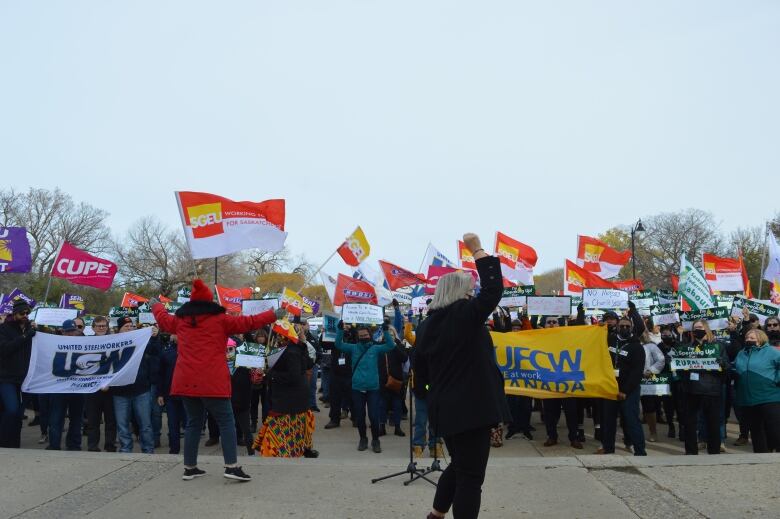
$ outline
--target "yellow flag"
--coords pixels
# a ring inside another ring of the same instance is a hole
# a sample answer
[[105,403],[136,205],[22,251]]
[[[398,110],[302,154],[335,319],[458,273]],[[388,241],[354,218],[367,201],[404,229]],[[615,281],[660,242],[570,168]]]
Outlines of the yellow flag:
[[572,326],[559,328],[541,329],[508,333],[491,333],[496,353],[497,363],[504,377],[506,394],[528,396],[541,399],[571,397],[616,399],[618,391],[616,378],[607,347],[607,332],[604,326]]
[[356,267],[367,258],[370,252],[370,247],[366,237],[359,225],[356,229],[337,250],[346,263],[351,266]]

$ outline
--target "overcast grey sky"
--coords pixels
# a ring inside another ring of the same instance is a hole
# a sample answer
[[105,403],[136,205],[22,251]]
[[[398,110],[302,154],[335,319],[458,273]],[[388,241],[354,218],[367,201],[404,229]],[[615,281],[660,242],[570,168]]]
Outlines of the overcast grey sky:
[[[5,0],[0,3],[0,170],[4,187],[61,187],[75,197],[111,211],[111,227],[121,233],[141,214],[152,213],[180,230],[173,190],[205,191],[236,199],[286,198],[288,245],[315,263],[324,259],[357,224],[362,225],[372,246],[371,260],[385,259],[416,270],[429,240],[455,259],[455,241],[465,231],[479,232],[490,247],[497,229],[535,247],[540,257],[537,272],[556,267],[575,254],[576,233],[595,234],[646,215],[693,206],[712,211],[727,229],[761,224],[777,210],[780,157],[780,1],[479,1],[372,0],[224,1],[73,1],[30,2]],[[336,257],[325,271],[348,271]]]

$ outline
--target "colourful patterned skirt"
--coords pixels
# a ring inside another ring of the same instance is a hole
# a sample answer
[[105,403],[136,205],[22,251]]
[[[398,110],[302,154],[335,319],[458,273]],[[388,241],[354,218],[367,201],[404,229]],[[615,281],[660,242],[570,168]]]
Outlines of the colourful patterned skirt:
[[282,414],[271,412],[264,422],[253,444],[253,449],[258,450],[263,457],[302,457],[305,449],[311,449],[313,444],[313,434],[315,426],[315,418],[311,409],[299,414]]

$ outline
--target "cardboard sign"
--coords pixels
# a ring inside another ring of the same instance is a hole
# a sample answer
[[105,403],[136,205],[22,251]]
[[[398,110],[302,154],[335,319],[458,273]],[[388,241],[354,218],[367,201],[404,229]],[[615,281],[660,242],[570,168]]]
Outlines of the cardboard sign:
[[29,317],[31,321],[35,321],[36,325],[43,325],[61,327],[65,320],[74,319],[78,316],[78,310],[74,309],[48,308],[37,308]]
[[535,286],[530,285],[528,286],[507,287],[503,290],[502,297],[499,303],[499,306],[506,307],[521,307],[526,304],[527,296],[531,295],[535,295]]
[[248,316],[260,314],[268,310],[275,310],[279,308],[279,299],[264,299],[260,300],[242,300],[242,315]]
[[571,296],[527,296],[528,315],[547,316],[554,316],[569,315],[571,308]]
[[614,289],[586,289],[583,289],[583,306],[588,309],[617,310],[627,309],[629,299],[628,292]]
[[757,316],[762,327],[768,317],[777,317],[780,313],[780,307],[777,306],[770,303],[746,298],[739,296],[735,296],[733,299],[733,305],[731,309],[731,316],[735,316],[741,318],[743,317],[743,308],[747,308],[749,312]]
[[380,325],[384,323],[384,311],[381,306],[362,303],[345,303],[342,307],[342,314],[341,318],[343,322],[353,324],[373,324]]
[[264,356],[245,354],[237,353],[236,356],[235,365],[238,367],[256,368],[263,369],[265,366],[265,358]]

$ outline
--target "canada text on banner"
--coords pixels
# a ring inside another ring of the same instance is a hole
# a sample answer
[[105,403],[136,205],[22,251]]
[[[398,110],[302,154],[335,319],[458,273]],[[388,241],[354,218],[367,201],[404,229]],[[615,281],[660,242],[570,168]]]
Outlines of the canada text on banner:
[[351,266],[356,267],[370,255],[370,246],[364,233],[359,225],[355,230],[344,242],[337,250],[339,254],[346,263]]
[[0,273],[26,273],[31,271],[32,263],[31,253],[26,228],[22,227],[0,227]]
[[618,388],[607,347],[607,329],[601,326],[577,326],[504,333],[491,333],[496,353],[497,362],[505,381],[505,393],[512,395],[520,395],[538,398],[551,398],[572,397],[617,399]]
[[186,238],[193,258],[197,259],[217,257],[247,249],[256,248],[266,251],[275,252],[283,248],[287,235],[284,230],[285,222],[285,202],[282,198],[260,202],[242,201],[235,201],[209,193],[180,191],[175,193]]
[[620,252],[601,241],[595,238],[587,236],[579,235],[578,240],[577,264],[586,270],[597,274],[602,278],[607,279],[615,277],[619,274],[621,268],[627,264],[631,257],[630,251]]
[[140,363],[152,332],[152,328],[144,328],[119,334],[99,336],[64,336],[47,334],[39,332],[34,336],[31,357],[27,375],[22,386],[24,392],[37,394],[46,393],[92,393],[110,386],[121,386],[134,383]]
[[67,242],[63,242],[52,264],[51,276],[65,279],[74,284],[90,286],[106,291],[110,288],[117,271],[117,266],[112,262],[92,255],[74,246]]

